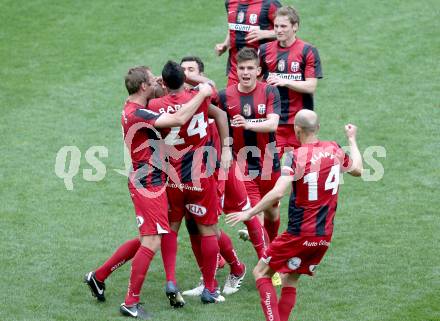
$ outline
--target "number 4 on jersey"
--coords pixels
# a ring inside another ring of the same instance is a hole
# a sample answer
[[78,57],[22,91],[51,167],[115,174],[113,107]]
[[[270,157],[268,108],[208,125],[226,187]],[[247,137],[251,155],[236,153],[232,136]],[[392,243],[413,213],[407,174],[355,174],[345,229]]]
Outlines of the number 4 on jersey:
[[[328,176],[325,182],[324,190],[332,190],[332,195],[335,195],[337,193],[339,185],[340,165],[338,164],[333,166],[332,166]],[[305,174],[303,181],[309,186],[308,193],[308,201],[314,201],[318,200],[318,172],[312,172],[306,175]]]
[[[202,138],[207,135],[207,131],[208,123],[205,121],[203,112],[196,114],[192,117],[187,129],[187,133],[188,137],[193,136],[198,134],[200,138]],[[170,132],[165,138],[165,144],[170,145],[180,145],[185,143],[184,138],[180,138],[179,133],[182,127],[172,127]]]

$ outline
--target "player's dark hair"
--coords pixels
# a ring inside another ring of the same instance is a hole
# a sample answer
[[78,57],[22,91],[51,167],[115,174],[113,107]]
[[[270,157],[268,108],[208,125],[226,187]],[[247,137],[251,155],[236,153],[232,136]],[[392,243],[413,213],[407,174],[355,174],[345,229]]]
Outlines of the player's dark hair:
[[245,61],[254,60],[258,63],[256,64],[259,65],[259,59],[257,51],[253,48],[246,47],[242,47],[244,48],[240,49],[236,56],[237,63],[240,63]]
[[293,7],[291,6],[282,6],[284,7],[280,7],[276,12],[276,13],[275,17],[279,16],[283,16],[287,17],[292,25],[296,24],[297,23],[299,27],[300,21],[300,19],[298,11]]
[[129,95],[131,95],[137,93],[140,89],[142,83],[147,83],[147,85],[150,85],[150,80],[148,74],[148,70],[149,72],[150,68],[145,66],[138,66],[129,69],[125,77],[125,85]]
[[195,61],[197,63],[198,67],[200,73],[204,72],[204,64],[202,60],[199,57],[195,56],[187,56],[182,58],[180,64],[182,64],[184,62],[190,62]]
[[168,88],[172,90],[174,90],[178,89],[183,85],[185,80],[185,76],[183,68],[177,63],[173,61],[169,60],[164,66],[162,72],[162,77],[163,81]]

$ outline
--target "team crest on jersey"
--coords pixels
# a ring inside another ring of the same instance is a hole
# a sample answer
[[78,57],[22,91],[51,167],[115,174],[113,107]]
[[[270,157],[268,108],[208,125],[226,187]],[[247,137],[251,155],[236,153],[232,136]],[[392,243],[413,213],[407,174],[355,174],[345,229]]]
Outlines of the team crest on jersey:
[[277,67],[278,71],[283,72],[285,70],[286,64],[285,60],[283,59],[282,59],[278,61],[278,65]]
[[299,62],[294,61],[294,62],[291,63],[291,71],[293,72],[297,72],[299,69]]
[[139,216],[136,216],[136,220],[138,228],[141,227],[144,222],[144,221],[143,217]]
[[295,270],[299,268],[301,264],[301,259],[298,257],[294,257],[290,259],[289,259],[287,263],[288,268],[292,270]]
[[247,117],[251,116],[251,105],[247,103],[247,105],[246,103],[243,107],[243,115]]
[[258,107],[258,112],[260,115],[264,115],[266,111],[266,105],[264,104],[259,104]]
[[257,14],[251,14],[249,18],[249,22],[252,24],[256,24],[258,19],[258,18]]
[[245,14],[243,11],[240,11],[237,16],[237,23],[242,23],[244,22]]

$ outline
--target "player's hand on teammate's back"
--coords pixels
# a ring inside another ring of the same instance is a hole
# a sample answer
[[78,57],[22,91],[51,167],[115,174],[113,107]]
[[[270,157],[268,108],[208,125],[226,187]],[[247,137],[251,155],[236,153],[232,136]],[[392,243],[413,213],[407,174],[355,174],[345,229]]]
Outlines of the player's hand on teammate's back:
[[238,212],[236,212],[225,215],[225,219],[226,223],[232,225],[230,226],[235,226],[237,223],[249,220],[251,217],[252,219],[252,215],[250,215],[250,210],[246,210],[248,211]]
[[357,128],[355,125],[351,124],[347,124],[346,126],[345,124],[345,132],[348,139],[352,138],[356,138]]

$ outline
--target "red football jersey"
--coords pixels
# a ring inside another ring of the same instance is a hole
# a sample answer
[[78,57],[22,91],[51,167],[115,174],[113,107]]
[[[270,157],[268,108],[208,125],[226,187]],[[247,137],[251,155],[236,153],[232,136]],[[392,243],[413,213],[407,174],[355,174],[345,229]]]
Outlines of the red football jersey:
[[124,140],[127,147],[130,153],[134,172],[136,173],[134,178],[140,182],[143,187],[152,186],[159,186],[165,184],[166,180],[167,161],[164,155],[165,149],[162,141],[160,132],[154,128],[155,121],[160,115],[136,103],[127,101],[122,112],[121,123],[123,128]]
[[[235,115],[240,114],[249,122],[260,122],[265,120],[268,114],[279,114],[280,110],[280,102],[278,89],[263,82],[258,82],[256,87],[251,93],[243,93],[238,90],[238,85],[232,85],[219,93],[219,107],[226,111],[230,122]],[[267,133],[259,133],[239,127],[234,127],[229,124],[230,131],[230,135],[233,139],[233,151],[236,158],[243,147],[256,147],[261,155],[249,151],[244,155],[246,158],[246,165],[245,174],[249,176],[249,171],[257,171],[259,176],[266,171],[269,174],[274,171],[280,171],[280,162],[276,148],[275,132]]]
[[288,232],[293,235],[304,236],[328,236],[332,235],[333,229],[333,222],[337,205],[340,173],[347,170],[350,165],[350,158],[340,147],[336,142],[330,141],[320,141],[310,144],[304,144],[289,155],[287,162],[292,161],[291,172],[295,179],[293,183],[292,192],[290,197],[289,210]]
[[[170,165],[172,165],[177,172],[182,183],[186,182],[190,182],[194,179],[199,178],[200,173],[205,173],[206,167],[206,155],[204,147],[208,145],[208,109],[211,98],[207,98],[199,107],[190,120],[182,126],[162,130],[165,144],[173,146],[180,154],[177,158],[170,155],[169,159]],[[149,109],[159,114],[166,113],[174,113],[193,98],[198,92],[193,89],[186,89],[178,93],[172,93],[160,98],[154,99],[149,102]]]
[[[298,81],[303,81],[307,78],[322,78],[321,62],[317,49],[311,45],[298,38],[290,47],[280,47],[278,41],[274,41],[261,45],[259,49],[260,61],[265,80],[271,73],[283,78]],[[301,93],[291,90],[286,87],[279,87],[281,102],[281,108],[280,125],[289,124],[293,124],[296,113],[303,108],[313,110],[313,95],[309,94]]]
[[239,50],[245,46],[257,49],[259,45],[267,41],[266,39],[259,42],[247,43],[245,39],[246,35],[253,29],[269,30],[273,30],[273,24],[276,11],[281,5],[279,1],[275,0],[231,0],[229,1],[225,1],[226,10],[228,17],[228,25],[230,40],[230,47],[227,68],[228,77],[238,84],[238,78],[236,69],[237,63],[235,57]]

